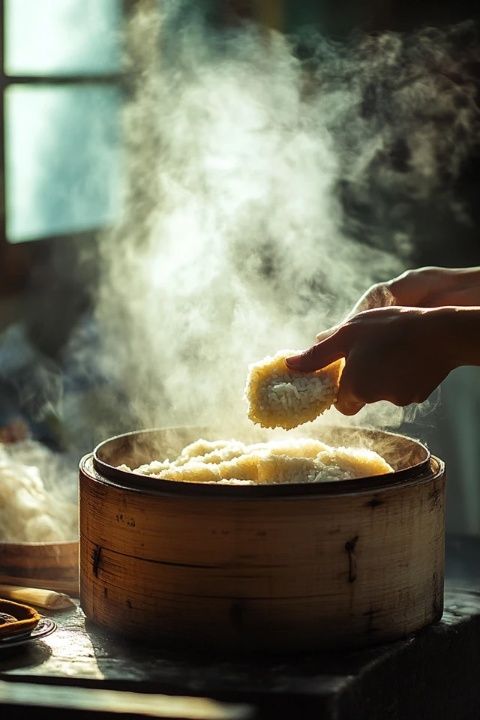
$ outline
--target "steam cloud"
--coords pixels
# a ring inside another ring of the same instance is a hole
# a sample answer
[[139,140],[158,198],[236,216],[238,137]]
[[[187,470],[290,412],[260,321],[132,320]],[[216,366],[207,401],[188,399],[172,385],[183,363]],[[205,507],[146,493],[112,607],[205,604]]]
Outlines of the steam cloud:
[[[104,371],[123,388],[125,400],[118,415],[128,411],[139,427],[173,424],[220,424],[234,430],[244,422],[243,388],[248,364],[281,348],[299,349],[312,343],[316,333],[344,317],[353,302],[373,282],[391,277],[410,263],[412,207],[437,196],[461,216],[463,209],[452,202],[450,190],[479,126],[469,68],[477,52],[468,27],[422,31],[408,37],[392,34],[360,38],[339,46],[315,36],[305,40],[308,60],[300,60],[291,41],[278,33],[248,26],[216,34],[200,17],[178,16],[167,2],[165,14],[138,12],[128,30],[128,61],[135,80],[124,117],[125,151],[128,179],[123,220],[101,243],[101,269],[96,316],[102,334]],[[391,424],[401,419],[401,412],[390,406],[368,411],[366,421]],[[341,416],[332,410],[328,422],[338,422]]]

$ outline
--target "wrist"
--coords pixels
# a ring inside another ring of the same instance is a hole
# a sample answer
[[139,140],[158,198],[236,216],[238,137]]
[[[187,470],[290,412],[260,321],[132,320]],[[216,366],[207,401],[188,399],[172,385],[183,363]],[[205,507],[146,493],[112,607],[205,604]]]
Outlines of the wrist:
[[469,307],[448,306],[429,310],[435,329],[435,335],[438,339],[439,344],[442,348],[441,352],[445,354],[452,368],[467,365],[480,365],[480,306]]
[[445,278],[442,289],[437,298],[439,302],[437,306],[476,306],[480,304],[480,271],[478,267],[472,268],[453,268],[446,270]]
[[390,281],[386,285],[396,299],[397,305],[438,308],[448,306],[475,306],[480,305],[480,267],[458,268],[423,267],[408,271]]

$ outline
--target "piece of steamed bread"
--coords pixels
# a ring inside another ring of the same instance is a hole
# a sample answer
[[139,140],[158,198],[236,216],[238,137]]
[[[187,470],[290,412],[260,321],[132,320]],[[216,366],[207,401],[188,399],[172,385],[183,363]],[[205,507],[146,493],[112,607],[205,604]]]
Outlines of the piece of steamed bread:
[[290,457],[314,459],[321,452],[332,449],[329,445],[319,440],[307,438],[298,438],[294,437],[280,440],[273,440],[253,444],[245,446],[245,452],[251,455],[278,455]]
[[321,463],[325,468],[325,474],[327,476],[329,468],[339,468],[344,474],[344,478],[369,477],[393,472],[393,469],[387,461],[380,455],[371,449],[363,448],[334,447],[319,453],[317,457],[317,462]]
[[245,393],[248,404],[248,417],[254,422],[269,428],[281,427],[289,429],[313,420],[332,406],[336,399],[340,375],[343,367],[343,358],[321,369],[311,373],[302,373],[289,369],[285,362],[285,358],[298,353],[284,350],[272,357],[268,357],[250,366],[246,384]]
[[209,464],[217,464],[235,458],[245,453],[245,445],[241,442],[232,440],[226,441],[209,441],[201,439],[186,446],[182,451],[180,455],[174,462],[178,466],[186,464],[194,460],[201,460],[201,462]]

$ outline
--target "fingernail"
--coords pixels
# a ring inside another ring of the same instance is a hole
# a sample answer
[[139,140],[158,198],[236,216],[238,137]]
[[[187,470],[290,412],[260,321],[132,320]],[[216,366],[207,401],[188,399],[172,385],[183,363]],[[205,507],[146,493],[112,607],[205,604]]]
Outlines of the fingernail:
[[288,358],[285,359],[287,366],[292,367],[294,368],[300,364],[302,360],[302,356],[298,356],[292,356]]
[[338,325],[327,329],[317,334],[316,337],[317,341],[319,341],[323,340],[327,338],[337,331],[339,326]]

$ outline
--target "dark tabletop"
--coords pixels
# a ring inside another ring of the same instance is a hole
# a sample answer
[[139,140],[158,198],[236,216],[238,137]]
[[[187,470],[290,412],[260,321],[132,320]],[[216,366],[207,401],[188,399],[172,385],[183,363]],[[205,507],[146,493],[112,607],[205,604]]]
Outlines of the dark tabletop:
[[51,615],[58,625],[57,633],[17,649],[3,650],[0,655],[0,706],[14,718],[23,718],[27,706],[35,717],[102,717],[118,717],[221,718],[244,718],[313,717],[319,720],[417,720],[471,720],[480,718],[480,539],[454,537],[447,540],[447,579],[444,614],[441,622],[401,641],[363,651],[289,656],[236,658],[214,655],[208,652],[192,654],[161,647],[150,648],[135,646],[108,635],[86,621],[80,608]]

